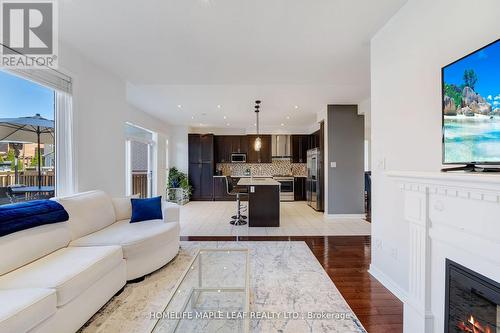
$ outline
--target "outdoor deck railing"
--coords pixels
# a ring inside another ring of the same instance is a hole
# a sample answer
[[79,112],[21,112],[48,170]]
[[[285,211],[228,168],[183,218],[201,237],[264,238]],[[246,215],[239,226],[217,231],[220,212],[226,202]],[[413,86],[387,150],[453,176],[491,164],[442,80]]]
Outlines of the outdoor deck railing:
[[132,175],[132,193],[134,194],[138,194],[142,198],[146,198],[148,193],[148,181],[147,172],[133,172]]
[[[139,194],[140,197],[143,198],[147,197],[148,189],[148,181],[147,172],[133,172],[132,177],[132,189],[134,194]],[[23,172],[19,172],[19,179],[17,185],[21,184],[27,186],[38,186],[38,175],[36,171],[25,171]],[[10,186],[15,185],[15,177],[14,172],[0,172],[0,187],[6,187]],[[54,171],[44,172],[42,175],[42,186],[55,186],[55,180]]]
[[[38,186],[38,172],[29,170],[31,171],[23,171],[19,172],[19,179],[17,185],[21,184],[27,186]],[[6,187],[10,186],[15,185],[15,176],[14,172],[0,172],[0,187]],[[55,177],[53,171],[45,171],[42,175],[42,186],[55,186]]]

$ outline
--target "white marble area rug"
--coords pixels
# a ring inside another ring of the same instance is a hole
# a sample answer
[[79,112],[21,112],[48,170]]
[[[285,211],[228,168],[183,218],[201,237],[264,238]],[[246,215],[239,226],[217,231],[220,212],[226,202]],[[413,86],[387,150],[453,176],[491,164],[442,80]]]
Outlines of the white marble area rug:
[[97,314],[92,317],[80,331],[81,333],[98,332],[138,332],[150,332],[155,323],[151,316],[152,312],[162,311],[166,304],[171,291],[194,255],[199,248],[234,248],[241,247],[250,249],[250,311],[263,312],[295,312],[301,314],[311,312],[330,315],[331,319],[284,319],[250,319],[250,332],[336,332],[343,333],[356,332],[367,333],[327,274],[304,242],[181,242],[181,249],[177,257],[168,265],[148,276],[141,282],[127,285],[122,293],[112,298]]

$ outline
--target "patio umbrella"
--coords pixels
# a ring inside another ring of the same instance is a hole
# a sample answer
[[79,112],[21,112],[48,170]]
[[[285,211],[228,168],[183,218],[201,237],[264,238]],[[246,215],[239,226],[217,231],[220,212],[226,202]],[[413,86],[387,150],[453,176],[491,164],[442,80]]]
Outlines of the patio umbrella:
[[38,186],[41,187],[41,161],[40,144],[54,144],[54,121],[41,117],[39,113],[34,116],[14,118],[0,118],[0,141],[15,142],[30,142],[37,143],[38,149],[37,148],[38,174]]

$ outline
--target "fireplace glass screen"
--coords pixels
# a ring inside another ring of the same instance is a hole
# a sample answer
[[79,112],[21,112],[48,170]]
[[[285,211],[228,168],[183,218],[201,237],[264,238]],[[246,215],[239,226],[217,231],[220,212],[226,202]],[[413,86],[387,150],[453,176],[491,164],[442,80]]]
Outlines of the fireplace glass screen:
[[446,289],[445,312],[445,332],[496,333],[500,333],[500,284],[448,259],[446,261]]

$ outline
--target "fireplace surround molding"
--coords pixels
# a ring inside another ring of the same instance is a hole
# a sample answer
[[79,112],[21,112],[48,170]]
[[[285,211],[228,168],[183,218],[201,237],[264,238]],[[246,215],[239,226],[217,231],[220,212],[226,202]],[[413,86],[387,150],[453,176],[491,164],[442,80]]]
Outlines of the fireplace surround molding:
[[495,281],[500,281],[500,175],[486,174],[392,171],[385,174],[397,182],[404,198],[404,217],[400,223],[407,223],[409,230],[409,257],[408,288],[404,302],[404,333],[435,333],[444,331],[445,301],[445,261],[449,259]]

